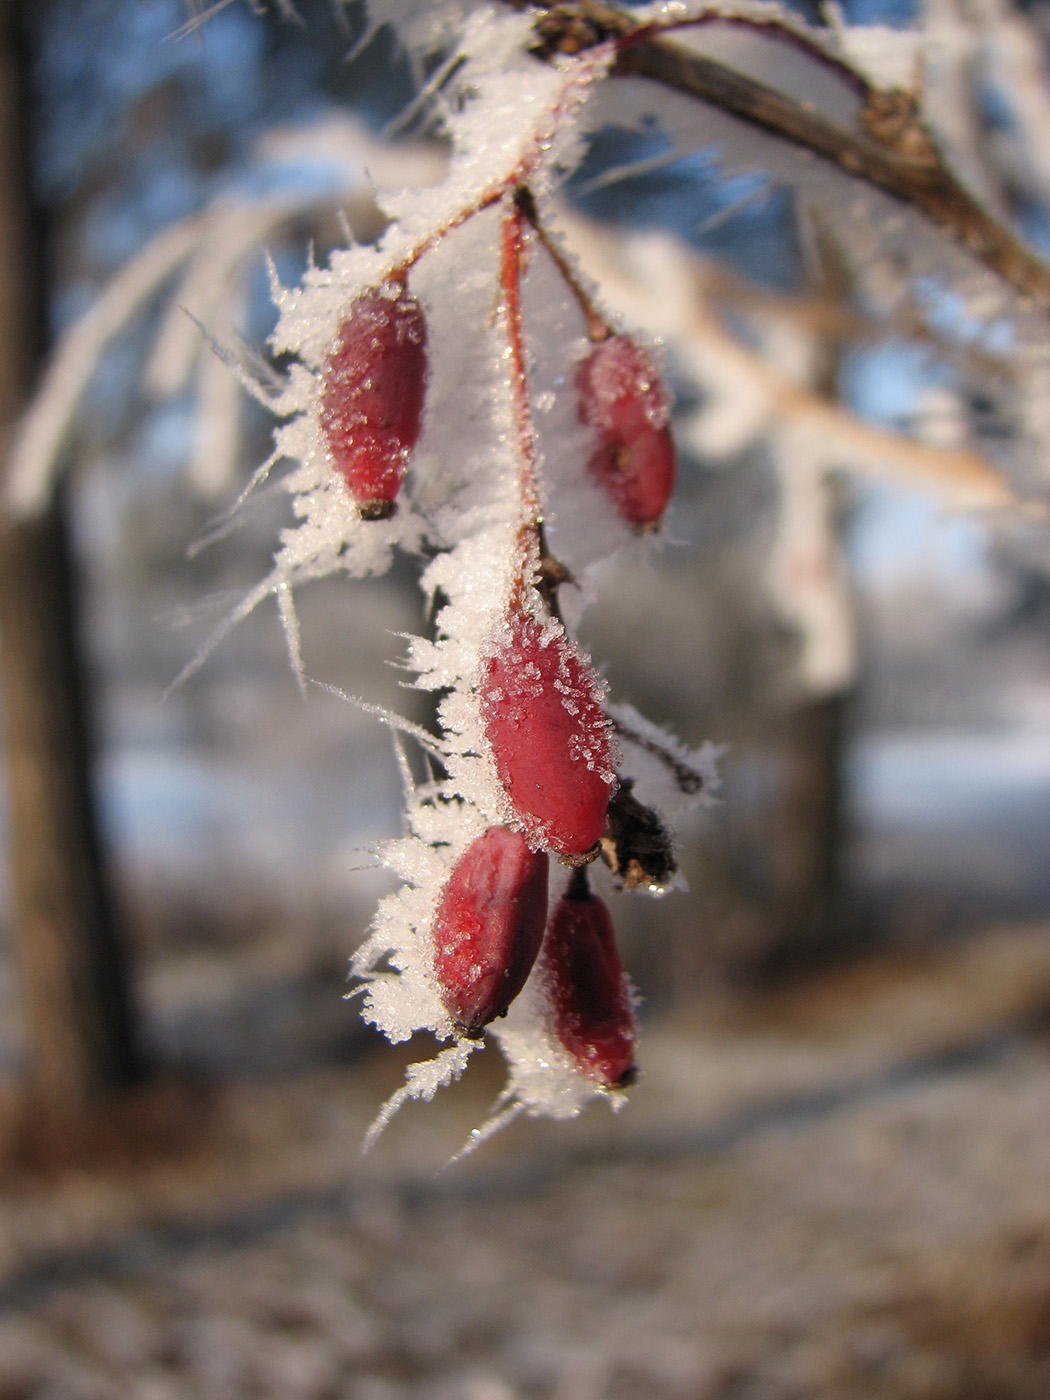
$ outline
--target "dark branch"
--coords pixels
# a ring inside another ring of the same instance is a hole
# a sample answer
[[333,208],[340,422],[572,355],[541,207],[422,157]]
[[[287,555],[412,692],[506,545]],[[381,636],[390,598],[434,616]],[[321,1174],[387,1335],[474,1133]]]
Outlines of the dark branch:
[[692,23],[726,22],[757,29],[803,51],[847,80],[863,101],[856,130],[840,127],[814,110],[755,80],[664,36],[602,0],[569,0],[565,3],[529,7],[516,0],[504,0],[515,8],[542,9],[536,21],[539,54],[576,53],[583,47],[614,38],[619,50],[612,75],[642,77],[699,99],[797,147],[807,150],[924,214],[1016,290],[1050,311],[1050,268],[978,202],[955,178],[920,118],[916,102],[907,92],[873,90],[861,74],[787,26],[713,14],[700,16]]

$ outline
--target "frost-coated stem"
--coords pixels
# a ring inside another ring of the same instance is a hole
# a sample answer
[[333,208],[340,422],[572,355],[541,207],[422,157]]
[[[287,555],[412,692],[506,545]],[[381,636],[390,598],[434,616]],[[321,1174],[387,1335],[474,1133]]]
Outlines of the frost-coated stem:
[[598,58],[599,48],[594,48],[595,61],[586,65],[587,73],[576,72],[568,76],[552,105],[541,112],[524,147],[511,167],[488,181],[478,193],[426,234],[393,270],[390,276],[402,280],[411,268],[446,237],[478,214],[503,201],[509,193],[531,201],[528,185],[547,160],[554,139],[595,79],[605,74],[615,52],[610,44],[602,58]]
[[599,308],[565,253],[548,230],[540,220],[534,197],[527,187],[521,186],[516,193],[516,204],[530,225],[586,319],[589,340],[599,342],[614,334],[614,329],[607,317]]
[[521,300],[521,274],[525,249],[524,216],[516,200],[508,210],[503,226],[500,279],[508,346],[510,385],[519,451],[519,478],[522,520],[519,538],[521,571],[517,583],[518,592],[525,587],[529,570],[539,549],[539,530],[541,522],[541,508],[536,438],[529,399],[527,367]]

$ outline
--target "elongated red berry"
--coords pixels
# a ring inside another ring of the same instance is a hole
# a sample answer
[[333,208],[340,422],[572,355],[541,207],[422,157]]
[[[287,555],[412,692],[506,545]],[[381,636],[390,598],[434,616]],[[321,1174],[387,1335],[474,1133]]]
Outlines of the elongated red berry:
[[407,467],[408,459],[420,433],[427,370],[426,323],[419,303],[402,286],[388,285],[361,293],[352,304],[324,364],[319,422],[333,463],[366,518],[381,518],[392,513]]
[[676,454],[669,428],[670,402],[661,378],[647,351],[626,336],[612,336],[601,342],[579,366],[576,377],[580,418],[597,430],[598,444],[588,463],[588,471],[611,500],[624,522],[638,526],[651,526],[660,521],[673,491],[676,473]]
[[583,1072],[606,1088],[623,1087],[633,1078],[636,1034],[630,991],[619,961],[611,919],[603,900],[587,892],[575,897],[571,889],[553,908],[542,952],[543,981],[549,1003],[551,1027],[555,1037]]
[[434,968],[442,1001],[456,1025],[468,1032],[475,1032],[505,1012],[524,985],[541,946],[547,912],[548,855],[531,849],[522,834],[494,826],[477,838],[457,861],[445,885],[433,924]]
[[509,620],[509,634],[483,664],[480,691],[485,730],[501,785],[507,796],[512,819],[532,841],[564,857],[589,854],[601,836],[615,777],[610,753],[609,728],[596,675],[586,658],[575,648],[557,622],[541,623],[529,614],[516,611]]

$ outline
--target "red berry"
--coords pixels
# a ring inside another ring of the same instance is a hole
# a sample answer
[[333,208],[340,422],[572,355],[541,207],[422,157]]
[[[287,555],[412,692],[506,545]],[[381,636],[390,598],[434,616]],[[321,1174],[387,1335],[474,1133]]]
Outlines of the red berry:
[[670,405],[666,390],[649,354],[628,337],[614,336],[602,341],[578,367],[576,378],[581,420],[597,430],[598,445],[588,464],[589,472],[608,495],[624,522],[645,527],[661,520],[675,485],[676,453],[668,425]]
[[500,782],[510,803],[513,821],[531,840],[562,856],[589,854],[601,836],[615,779],[609,744],[609,729],[595,672],[557,623],[542,624],[529,614],[518,612],[509,619],[510,635],[482,665],[481,704],[486,733]]
[[466,1032],[475,1032],[505,1012],[524,985],[541,946],[547,911],[548,855],[533,851],[521,834],[495,826],[474,841],[456,863],[444,887],[433,924],[434,964],[441,1000],[455,1023]]
[[409,455],[419,436],[427,371],[426,326],[421,307],[403,286],[388,286],[363,292],[353,302],[324,364],[319,419],[333,464],[341,474],[365,517],[378,518],[391,514],[406,471]]
[[603,900],[588,893],[574,898],[571,891],[557,903],[551,916],[543,949],[543,979],[550,1006],[551,1027],[558,1041],[585,1074],[607,1088],[624,1087],[633,1077],[636,1034],[630,992],[618,956],[611,919]]

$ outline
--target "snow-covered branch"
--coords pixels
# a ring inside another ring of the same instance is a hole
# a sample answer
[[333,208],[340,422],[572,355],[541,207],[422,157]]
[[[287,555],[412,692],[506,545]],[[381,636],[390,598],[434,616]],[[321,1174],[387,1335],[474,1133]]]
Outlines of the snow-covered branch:
[[[876,85],[858,64],[775,5],[674,7],[653,6],[653,14],[622,11],[599,0],[565,0],[528,8],[544,11],[536,26],[542,53],[575,53],[588,43],[616,41],[617,56],[612,76],[642,77],[697,99],[799,149],[809,151],[924,215],[1017,291],[1050,311],[1050,267],[959,180],[942,154],[915,93],[901,87]],[[854,119],[847,126],[828,118],[809,101],[797,99],[661,31],[719,24],[741,27],[799,49],[843,79],[859,98]]]

